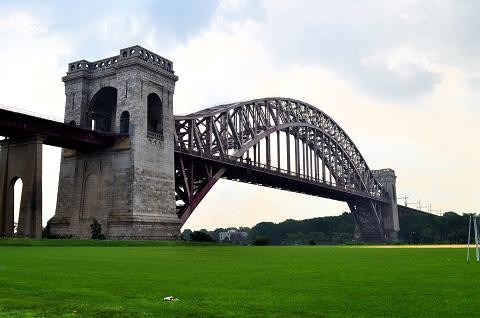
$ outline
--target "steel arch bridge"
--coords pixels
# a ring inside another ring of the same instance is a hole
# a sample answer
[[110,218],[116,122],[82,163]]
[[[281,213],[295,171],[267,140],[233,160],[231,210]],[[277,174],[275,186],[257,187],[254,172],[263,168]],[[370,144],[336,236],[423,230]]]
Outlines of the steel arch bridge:
[[359,239],[370,241],[394,240],[399,229],[395,189],[395,175],[392,169],[371,170],[355,144],[341,127],[330,117],[319,109],[307,103],[290,98],[272,97],[234,103],[212,107],[184,116],[175,116],[175,191],[178,216],[183,224],[217,181],[223,178],[334,199],[347,202],[353,214],[356,225],[355,235]]

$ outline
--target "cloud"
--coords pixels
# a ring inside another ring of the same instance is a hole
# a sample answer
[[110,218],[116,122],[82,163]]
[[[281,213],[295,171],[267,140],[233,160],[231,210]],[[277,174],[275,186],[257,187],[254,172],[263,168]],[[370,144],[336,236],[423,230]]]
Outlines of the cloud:
[[14,12],[10,13],[7,13],[0,22],[0,31],[2,35],[8,37],[13,36],[24,36],[41,35],[46,33],[46,28],[33,16],[27,13],[23,12]]
[[[61,63],[62,57],[71,53],[68,41],[57,34],[51,34],[48,26],[30,12],[14,11],[12,12],[0,12],[0,16],[4,17],[0,21],[0,68],[2,72],[0,79],[0,104],[11,106],[44,115],[48,115],[58,118],[63,118],[64,106],[64,89],[60,78],[66,72],[66,66]],[[44,223],[52,216],[55,210],[58,175],[60,160],[60,149],[44,146],[43,167],[43,199]]]
[[0,45],[2,49],[0,55],[0,67],[4,75],[0,77],[0,86],[2,90],[0,97],[0,103],[18,107],[25,107],[37,112],[45,111],[58,117],[63,117],[63,103],[59,105],[52,105],[52,101],[63,100],[63,86],[60,80],[61,75],[65,73],[65,66],[60,64],[60,57],[67,55],[71,49],[61,36],[49,34],[48,27],[30,12],[0,12],[3,18],[0,22]]
[[[198,23],[184,24],[187,18],[194,16],[199,4],[179,4],[167,10],[159,3],[146,1],[134,6],[126,3],[114,7],[107,17],[101,12],[95,12],[87,19],[66,19],[63,15],[16,9],[0,10],[0,67],[4,76],[0,77],[0,102],[59,117],[63,115],[64,93],[60,78],[65,74],[67,62],[83,58],[94,60],[117,54],[120,48],[138,43],[174,61],[176,73],[181,78],[177,83],[174,100],[175,114],[187,113],[210,105],[265,96],[286,96],[309,102],[329,114],[346,130],[373,169],[390,167],[396,169],[398,195],[407,194],[412,200],[462,212],[473,211],[476,207],[476,182],[480,177],[476,160],[480,154],[477,145],[480,94],[478,90],[480,67],[478,56],[480,46],[476,40],[478,3],[437,1],[434,5],[416,1],[398,1],[386,3],[375,1],[268,1],[223,1],[200,12]],[[347,209],[343,203],[221,180],[207,196],[185,226],[195,228],[254,224],[262,220],[280,221],[286,218],[301,218],[337,214]],[[44,162],[45,190],[45,221],[52,215],[56,193],[57,173],[59,153],[47,148]]]
[[[325,111],[341,124],[360,149],[372,169],[395,168],[398,176],[398,191],[424,203],[431,202],[438,208],[467,211],[474,208],[474,191],[466,190],[453,182],[445,182],[444,178],[474,180],[480,176],[477,172],[468,172],[474,164],[470,159],[478,157],[478,150],[471,148],[479,118],[471,116],[465,101],[478,100],[467,84],[468,72],[438,59],[436,52],[427,52],[414,44],[399,42],[380,49],[362,50],[361,54],[353,50],[356,63],[348,63],[344,69],[334,62],[335,58],[311,58],[298,52],[315,48],[315,44],[302,43],[281,25],[275,36],[270,29],[271,20],[282,21],[282,15],[278,16],[268,10],[268,21],[245,19],[240,24],[237,20],[230,26],[228,20],[215,17],[209,29],[171,53],[176,58],[177,72],[180,76],[175,97],[176,112],[185,113],[222,101],[227,102],[263,96],[288,96],[309,102]],[[278,191],[233,184],[224,182],[217,185],[197,209],[185,227],[199,228],[241,224],[252,225],[269,217],[274,222],[286,217],[281,211],[289,211],[289,217],[298,218],[340,213],[347,208],[343,205],[327,200],[284,193],[279,195]],[[308,30],[303,19],[295,22],[294,28]],[[295,45],[296,50],[284,55],[277,52]],[[453,168],[452,162],[465,162],[463,168]],[[270,37],[285,38],[289,41],[276,42]],[[468,143],[458,142],[459,137]],[[232,191],[238,199],[232,199]],[[294,61],[288,55],[296,56]],[[419,20],[412,24],[421,24]]]
[[[360,89],[364,90],[375,98],[379,97],[395,101],[401,98],[408,102],[428,94],[441,79],[438,74],[416,62],[405,63],[399,68],[391,68],[385,63],[365,65],[364,60],[374,56],[389,54],[397,50],[402,51],[406,48],[441,64],[453,63],[465,65],[475,63],[478,70],[478,59],[472,58],[479,47],[472,30],[478,29],[478,19],[471,16],[471,12],[477,12],[480,7],[474,3],[453,5],[447,2],[440,1],[431,6],[417,1],[396,1],[392,3],[373,1],[349,1],[339,2],[317,1],[264,1],[264,8],[267,18],[262,22],[261,33],[256,35],[259,42],[270,47],[271,58],[281,63],[292,63],[308,65],[318,63],[347,78]],[[465,50],[466,41],[471,49]],[[466,72],[471,67],[463,67]],[[458,36],[463,39],[459,44]],[[406,70],[411,76],[405,76]],[[457,57],[462,56],[461,62]]]
[[221,0],[218,5],[218,10],[220,10],[224,12],[237,12],[242,9],[244,8],[248,1],[244,0]]
[[397,101],[410,101],[432,92],[435,86],[441,82],[442,75],[434,70],[434,63],[427,57],[406,46],[405,48],[395,48],[381,54],[374,54],[361,60],[364,76],[362,85],[377,95],[386,98],[391,98]]

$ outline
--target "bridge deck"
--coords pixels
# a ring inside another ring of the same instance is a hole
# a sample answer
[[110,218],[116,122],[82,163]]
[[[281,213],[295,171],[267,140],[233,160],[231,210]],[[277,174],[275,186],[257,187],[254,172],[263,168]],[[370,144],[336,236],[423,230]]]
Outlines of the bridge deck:
[[402,218],[402,217],[414,214],[418,215],[418,214],[426,216],[430,216],[439,217],[438,215],[424,211],[423,211],[409,207],[399,204],[398,205],[398,209],[399,217]]
[[332,199],[340,201],[345,201],[355,199],[367,199],[387,203],[391,202],[387,198],[369,195],[369,194],[326,182],[322,182],[302,175],[297,175],[283,170],[279,170],[274,167],[268,167],[264,165],[254,165],[239,161],[235,158],[201,155],[203,154],[183,151],[178,148],[174,152],[184,156],[188,156],[199,161],[206,161],[219,168],[224,167],[228,167],[222,178],[231,180],[274,188]]
[[43,143],[49,145],[71,149],[80,150],[88,150],[94,148],[106,147],[113,144],[116,138],[123,135],[108,133],[104,133],[83,128],[48,119],[42,118],[5,109],[0,109],[0,136],[19,138],[28,137],[34,135],[41,135],[44,139]]

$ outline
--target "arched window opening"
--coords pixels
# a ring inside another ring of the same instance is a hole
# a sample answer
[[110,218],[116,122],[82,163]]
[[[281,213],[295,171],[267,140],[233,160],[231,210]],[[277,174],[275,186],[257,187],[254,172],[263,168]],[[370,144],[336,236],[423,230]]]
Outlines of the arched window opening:
[[73,120],[69,122],[69,125],[74,126],[76,126],[76,122]]
[[153,93],[148,95],[147,102],[147,128],[148,132],[151,132],[159,134],[163,134],[163,111],[162,102],[157,94]]
[[123,111],[120,118],[120,133],[127,134],[129,133],[129,126],[130,116],[128,111]]
[[12,179],[13,185],[14,198],[13,202],[14,216],[13,222],[14,222],[13,226],[14,234],[16,234],[18,229],[20,212],[21,200],[22,193],[23,187],[23,182],[21,178],[17,178],[13,180]]
[[105,132],[109,132],[113,131],[112,126],[115,117],[117,101],[117,90],[112,87],[104,87],[95,94],[92,99],[90,105],[90,113],[91,125],[92,129]]

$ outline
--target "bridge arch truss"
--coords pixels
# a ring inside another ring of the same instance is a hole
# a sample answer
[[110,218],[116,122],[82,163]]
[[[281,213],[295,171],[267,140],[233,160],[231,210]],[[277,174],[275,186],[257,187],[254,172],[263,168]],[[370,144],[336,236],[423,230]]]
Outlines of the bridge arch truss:
[[[382,222],[382,205],[390,202],[389,195],[375,177],[357,147],[343,129],[329,116],[319,109],[307,103],[289,98],[271,97],[240,102],[212,107],[184,116],[175,116],[175,146],[176,178],[175,182],[177,213],[183,224],[219,178],[225,178],[327,197],[348,202],[356,220],[363,237],[370,235],[384,237]],[[308,185],[317,186],[320,190],[307,191]],[[262,176],[256,181],[254,175]]]

